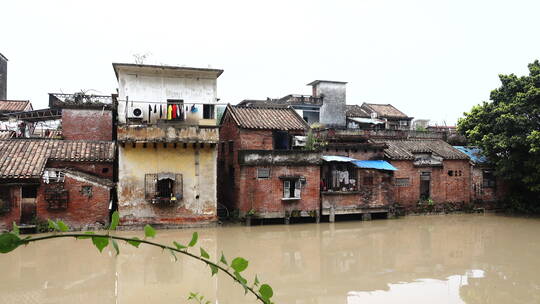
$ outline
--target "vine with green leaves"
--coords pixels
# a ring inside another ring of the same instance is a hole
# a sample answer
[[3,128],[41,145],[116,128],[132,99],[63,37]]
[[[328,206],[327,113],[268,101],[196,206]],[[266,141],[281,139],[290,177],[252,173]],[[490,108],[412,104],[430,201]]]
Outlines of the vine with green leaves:
[[[48,220],[49,227],[53,232],[53,234],[22,237],[20,235],[19,227],[13,222],[13,231],[0,234],[0,253],[8,253],[16,249],[22,245],[28,245],[35,242],[51,239],[63,238],[90,239],[92,243],[101,253],[105,247],[111,246],[118,256],[120,252],[118,242],[121,241],[137,248],[142,244],[160,248],[164,251],[168,251],[177,262],[178,259],[177,254],[184,255],[197,260],[209,266],[212,276],[216,275],[220,270],[244,288],[245,294],[251,293],[261,302],[267,304],[272,304],[271,298],[274,292],[269,284],[261,284],[256,274],[252,284],[248,284],[248,280],[241,275],[247,269],[249,262],[245,259],[241,257],[236,257],[229,263],[224,254],[222,252],[219,261],[215,262],[210,260],[210,254],[203,248],[199,246],[199,254],[188,251],[197,244],[198,238],[198,232],[194,232],[191,239],[187,245],[174,241],[171,246],[150,241],[148,239],[156,236],[156,230],[148,224],[144,228],[144,238],[132,237],[131,238],[112,235],[111,232],[117,229],[119,222],[119,216],[118,212],[114,212],[112,216],[110,225],[106,233],[100,234],[90,231],[79,233],[69,232],[69,226],[60,220],[54,221]],[[204,301],[204,296],[197,293],[190,293],[188,300],[193,300],[199,303],[211,303],[208,301]]]

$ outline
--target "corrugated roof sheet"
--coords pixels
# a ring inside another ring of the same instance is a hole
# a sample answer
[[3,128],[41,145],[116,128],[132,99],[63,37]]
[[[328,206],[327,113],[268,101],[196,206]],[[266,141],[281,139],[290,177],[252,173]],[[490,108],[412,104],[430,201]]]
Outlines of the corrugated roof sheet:
[[383,117],[404,118],[408,118],[408,116],[390,104],[380,104],[364,103],[361,108],[366,108],[371,110],[377,113],[379,117]]
[[393,171],[397,171],[398,169],[393,166],[389,163],[383,160],[358,160],[353,162],[357,167],[362,168],[371,169],[384,170]]
[[391,159],[396,160],[415,159],[414,153],[432,153],[441,157],[444,159],[470,159],[467,155],[456,149],[442,140],[416,139],[410,140],[373,139],[374,142],[385,143],[388,147],[385,151],[385,156]]
[[11,112],[20,112],[25,110],[29,104],[31,102],[28,100],[0,100],[0,112],[8,113]]
[[85,161],[108,162],[114,161],[115,149],[114,142],[104,141],[75,141],[53,140],[11,139],[13,140],[0,140],[0,178],[26,179],[31,178],[40,178],[47,160],[76,161]]
[[306,122],[298,115],[294,109],[290,108],[258,108],[246,107],[232,106],[228,105],[227,109],[239,127],[249,129],[259,129],[282,130],[304,130],[309,128]]
[[484,164],[488,162],[487,158],[486,157],[482,155],[482,151],[481,149],[477,147],[457,146],[453,146],[453,147],[466,154],[474,163],[479,164]]
[[333,156],[321,156],[321,160],[322,159],[325,161],[329,162],[333,161],[338,162],[349,162],[358,161],[355,159],[343,156],[335,156],[331,155]]

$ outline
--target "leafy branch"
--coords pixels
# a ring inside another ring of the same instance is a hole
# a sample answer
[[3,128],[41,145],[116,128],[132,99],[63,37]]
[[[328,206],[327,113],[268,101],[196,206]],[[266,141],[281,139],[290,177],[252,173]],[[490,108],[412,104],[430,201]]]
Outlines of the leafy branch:
[[[148,224],[144,228],[144,238],[133,237],[131,238],[111,235],[110,232],[116,230],[119,223],[119,216],[118,212],[114,212],[112,216],[110,227],[108,232],[104,234],[99,234],[89,231],[82,233],[69,233],[69,226],[60,220],[56,221],[48,220],[49,227],[54,233],[50,235],[40,236],[35,237],[29,236],[22,238],[19,234],[19,227],[13,222],[13,231],[0,234],[0,253],[8,253],[18,248],[19,246],[49,239],[64,238],[87,239],[91,239],[93,245],[101,252],[106,247],[111,245],[117,256],[120,252],[118,241],[122,241],[137,248],[142,244],[160,248],[164,251],[168,251],[177,262],[177,254],[181,254],[197,260],[209,266],[212,276],[221,271],[244,288],[245,294],[250,293],[254,295],[261,302],[267,304],[272,304],[271,299],[273,292],[272,288],[267,284],[261,284],[257,276],[255,276],[253,283],[249,286],[247,279],[243,277],[241,273],[247,269],[249,262],[245,259],[241,257],[234,258],[229,264],[223,252],[218,262],[214,262],[210,260],[210,254],[202,247],[199,248],[199,255],[188,251],[195,246],[198,240],[198,233],[194,232],[190,241],[187,245],[174,241],[172,246],[149,241],[148,238],[153,238],[156,234],[156,230]],[[202,303],[204,298],[196,293],[191,293],[189,299],[193,299]]]

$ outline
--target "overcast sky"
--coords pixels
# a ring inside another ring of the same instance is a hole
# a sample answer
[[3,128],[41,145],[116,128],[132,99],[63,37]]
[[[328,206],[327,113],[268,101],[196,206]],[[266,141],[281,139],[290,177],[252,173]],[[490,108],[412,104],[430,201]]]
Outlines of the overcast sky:
[[218,80],[218,95],[222,101],[234,104],[244,99],[262,99],[268,97],[281,97],[287,94],[310,94],[309,82],[316,79],[347,81],[347,104],[390,103],[410,116],[452,124],[475,104],[488,99],[490,91],[499,86],[498,74],[514,73],[520,75],[527,73],[527,64],[540,57],[539,21],[540,1],[455,0],[443,1],[370,0],[346,1],[201,1],[18,1],[2,1],[0,23],[0,52],[8,58],[8,99],[30,99],[36,108],[47,107],[48,92],[70,92],[93,89],[95,93],[108,94],[114,92],[117,86],[111,62],[134,62],[133,54],[151,54],[145,63],[219,68],[226,70]]

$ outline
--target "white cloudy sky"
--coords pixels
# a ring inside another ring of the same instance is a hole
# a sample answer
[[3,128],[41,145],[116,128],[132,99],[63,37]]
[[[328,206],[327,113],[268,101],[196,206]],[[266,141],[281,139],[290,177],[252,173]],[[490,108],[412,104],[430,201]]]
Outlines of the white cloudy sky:
[[133,53],[151,53],[146,63],[155,63],[220,68],[225,70],[218,82],[218,94],[222,101],[233,103],[248,98],[280,97],[289,93],[310,94],[310,88],[304,85],[315,79],[348,81],[347,101],[350,105],[364,102],[391,103],[409,115],[452,124],[473,105],[489,98],[489,92],[498,86],[498,73],[526,74],[527,64],[540,57],[539,20],[540,0],[512,0],[432,0],[280,1],[206,1],[28,1],[21,0],[2,2],[0,24],[0,52],[8,58],[8,99],[31,99],[36,108],[47,107],[47,92],[71,92],[83,89],[93,89],[102,94],[114,92],[116,84],[111,62],[133,62]]

